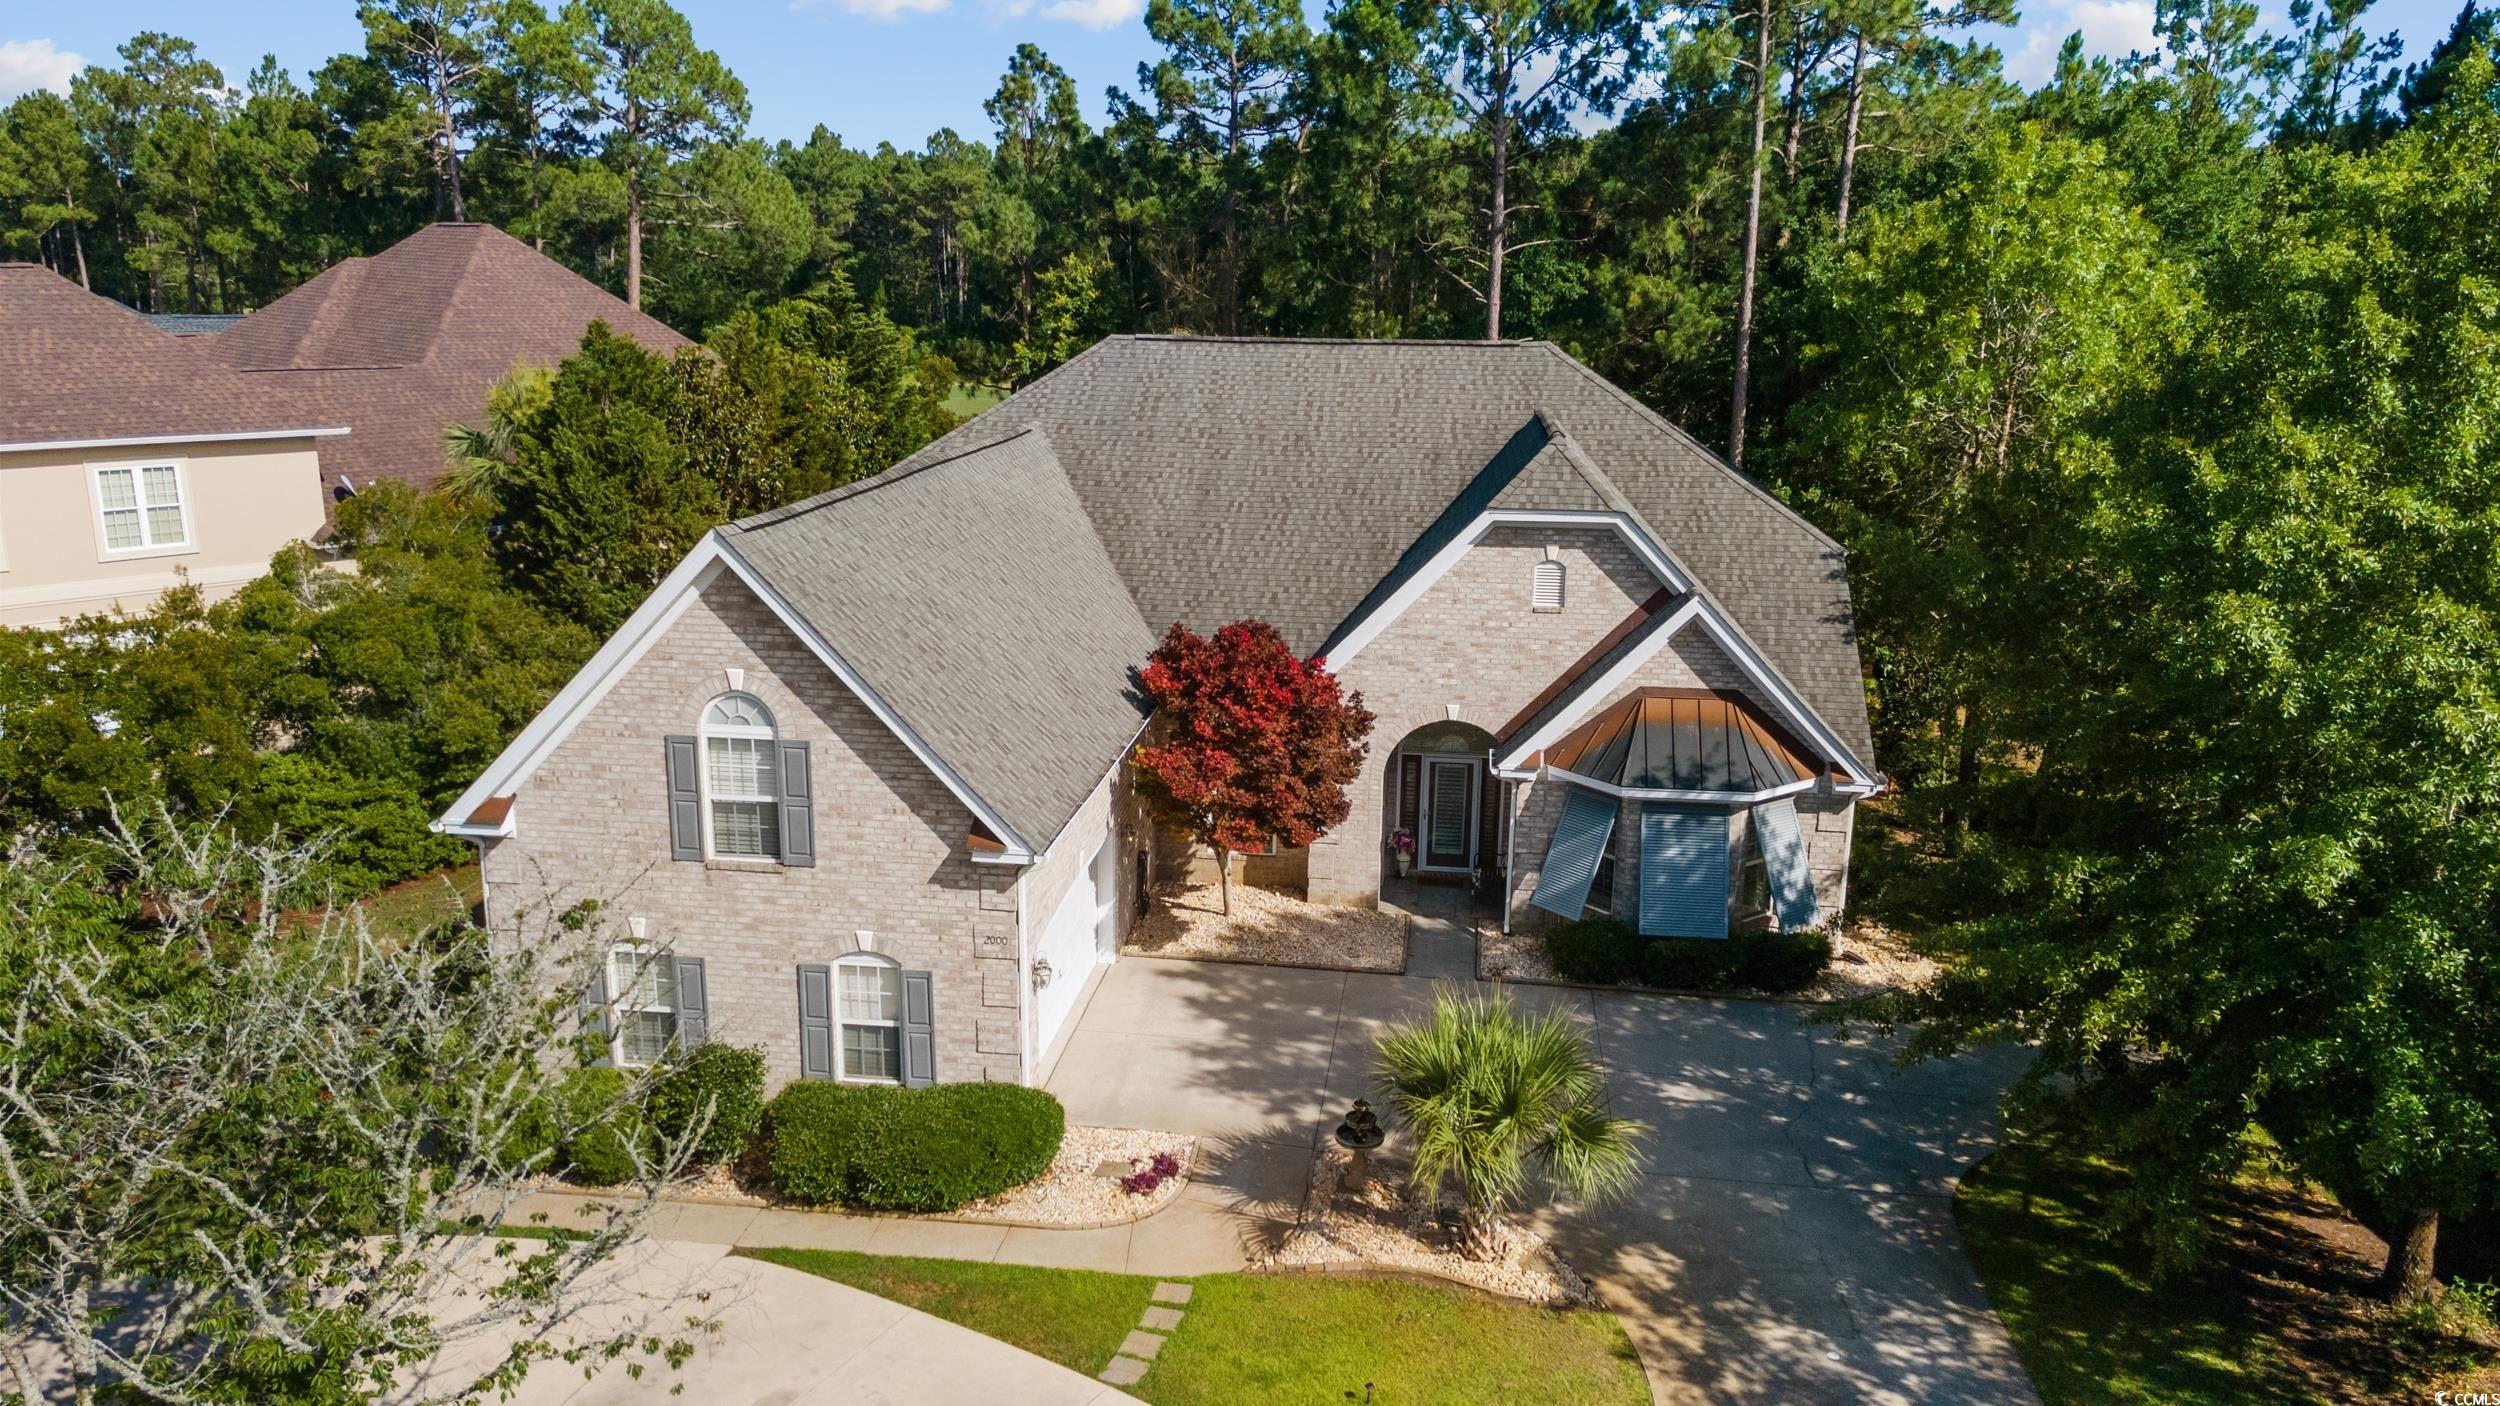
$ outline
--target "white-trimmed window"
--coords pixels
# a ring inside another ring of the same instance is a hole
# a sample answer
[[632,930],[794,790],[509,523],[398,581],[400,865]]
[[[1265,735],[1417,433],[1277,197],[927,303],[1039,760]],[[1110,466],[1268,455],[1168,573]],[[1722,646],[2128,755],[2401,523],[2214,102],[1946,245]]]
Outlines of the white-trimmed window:
[[1535,562],[1532,568],[1531,597],[1532,609],[1539,612],[1560,612],[1564,605],[1565,571],[1562,561],[1549,558]]
[[900,1083],[903,1075],[901,971],[893,962],[871,955],[855,955],[842,958],[835,964],[837,1074],[842,1080],[857,1082]]
[[607,986],[610,993],[612,1056],[617,1066],[642,1067],[658,1062],[676,1036],[678,996],[675,960],[669,953],[627,942],[610,948]]
[[714,857],[779,859],[781,850],[776,736],[773,717],[760,701],[744,693],[726,693],[710,701],[701,720],[706,834]]
[[1616,875],[1615,857],[1610,847],[1600,858],[1584,903],[1584,915],[1611,916],[1614,906],[1614,894]]
[[180,469],[175,463],[98,465],[92,470],[103,545],[107,552],[128,552],[189,545],[189,535]]

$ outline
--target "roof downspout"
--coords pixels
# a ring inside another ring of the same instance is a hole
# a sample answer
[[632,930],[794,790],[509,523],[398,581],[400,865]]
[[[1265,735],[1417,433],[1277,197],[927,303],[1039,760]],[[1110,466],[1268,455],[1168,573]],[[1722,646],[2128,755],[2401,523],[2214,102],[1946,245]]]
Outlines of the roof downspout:
[[1503,814],[1505,849],[1502,883],[1502,914],[1501,933],[1507,937],[1511,932],[1512,893],[1515,880],[1515,800],[1517,783],[1509,778],[1503,778]]
[[1027,917],[1027,877],[1031,871],[1029,866],[1017,869],[1015,891],[1017,939],[1018,1045],[1020,1082],[1027,1086],[1038,1086],[1038,1073],[1033,1059],[1032,1038],[1033,1007]]

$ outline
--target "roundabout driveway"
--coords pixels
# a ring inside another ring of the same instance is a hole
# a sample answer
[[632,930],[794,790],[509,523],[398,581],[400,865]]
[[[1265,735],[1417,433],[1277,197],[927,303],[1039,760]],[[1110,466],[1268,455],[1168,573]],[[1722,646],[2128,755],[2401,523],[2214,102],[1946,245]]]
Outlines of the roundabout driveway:
[[[2020,1068],[2020,1051],[1993,1052],[1894,1073],[1886,1047],[1801,1023],[1798,1005],[1513,986],[1523,1006],[1559,1006],[1590,1025],[1621,1111],[1653,1126],[1647,1174],[1632,1194],[1595,1210],[1548,1206],[1533,1213],[1625,1322],[1659,1402],[1866,1403],[2031,1403],[2037,1399],[1957,1240],[1950,1199],[1959,1174],[1993,1145],[1995,1096]],[[1418,978],[1127,957],[1106,972],[1047,1082],[1077,1122],[1191,1131],[1209,1139],[1222,1163],[1257,1164],[1286,1187],[1353,1097],[1368,1095],[1370,1039],[1388,1022],[1427,1008],[1434,983]]]

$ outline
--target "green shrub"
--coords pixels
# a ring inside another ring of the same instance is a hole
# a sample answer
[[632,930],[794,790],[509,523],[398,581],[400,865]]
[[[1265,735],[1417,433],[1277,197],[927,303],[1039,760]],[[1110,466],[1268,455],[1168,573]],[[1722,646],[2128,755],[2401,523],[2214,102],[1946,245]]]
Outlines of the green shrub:
[[1569,921],[1549,930],[1545,938],[1548,954],[1558,974],[1568,980],[1596,984],[1614,984],[1633,979],[1640,971],[1641,943],[1623,923],[1604,918]]
[[1717,990],[1729,987],[1735,963],[1734,939],[1652,938],[1642,955],[1642,981],[1649,986],[1680,990]]
[[866,1209],[946,1211],[1032,1180],[1046,1171],[1065,1134],[1064,1110],[1056,1098],[1042,1091],[1007,1084],[967,1083],[912,1089],[819,1082],[787,1086],[764,1110],[763,1173],[777,1194],[796,1202],[841,1204]]
[[735,1159],[757,1130],[762,1117],[766,1062],[761,1050],[717,1043],[702,1043],[657,1077],[650,1100],[650,1125],[661,1138],[681,1137],[710,1106],[713,1115],[693,1150],[693,1159],[701,1164]]
[[1818,928],[1777,933],[1755,931],[1739,934],[1733,941],[1735,963],[1734,984],[1772,992],[1793,992],[1807,987],[1828,966],[1833,952],[1828,935]]
[[617,1185],[631,1180],[636,1175],[635,1145],[645,1134],[639,1109],[618,1104],[627,1091],[627,1076],[616,1068],[596,1067],[572,1070],[559,1091],[561,1126],[579,1129],[559,1146],[554,1169],[575,1181],[591,1185]]

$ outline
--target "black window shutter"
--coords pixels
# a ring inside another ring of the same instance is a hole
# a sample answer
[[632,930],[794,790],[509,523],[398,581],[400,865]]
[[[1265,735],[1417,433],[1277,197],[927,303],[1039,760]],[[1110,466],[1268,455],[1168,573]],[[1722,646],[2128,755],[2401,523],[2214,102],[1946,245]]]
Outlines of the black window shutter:
[[703,858],[702,819],[698,779],[699,753],[697,739],[692,736],[669,736],[665,738],[671,851],[671,860],[700,862]]
[[932,986],[932,974],[925,971],[903,971],[901,975],[903,1000],[902,1009],[903,1082],[906,1087],[928,1086],[935,1082]]
[[778,773],[781,862],[787,866],[810,867],[816,864],[812,822],[812,795],[809,742],[786,741],[778,743]]
[[708,1001],[703,958],[676,957],[676,1039],[684,1046],[700,1045],[708,1040]]
[[607,958],[603,951],[585,987],[579,1009],[579,1023],[582,1036],[596,1042],[596,1056],[592,1062],[595,1067],[609,1067],[612,1063],[612,1050],[607,1019],[608,997],[606,978]]
[[830,967],[823,965],[801,964],[797,969],[802,1076],[811,1079],[832,1079],[836,1077]]
[[1421,758],[1416,755],[1402,758],[1399,810],[1399,827],[1413,832],[1419,828],[1421,777]]

